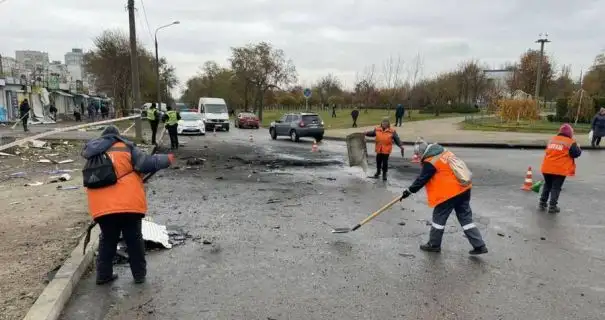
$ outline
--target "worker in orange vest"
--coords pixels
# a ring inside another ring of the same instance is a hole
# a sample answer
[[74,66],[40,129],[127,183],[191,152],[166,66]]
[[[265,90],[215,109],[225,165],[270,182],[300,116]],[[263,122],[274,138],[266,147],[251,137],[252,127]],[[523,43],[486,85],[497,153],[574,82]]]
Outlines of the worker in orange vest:
[[454,154],[437,144],[429,144],[421,140],[415,146],[414,152],[421,159],[422,165],[421,173],[409,187],[402,192],[401,201],[422,188],[426,188],[429,207],[434,208],[428,244],[421,244],[420,249],[429,252],[440,252],[442,239],[447,221],[451,212],[455,210],[457,218],[468,240],[473,247],[469,254],[474,255],[483,254],[488,252],[487,248],[477,227],[473,221],[472,212],[470,205],[471,194],[470,171],[468,183],[462,183],[457,176],[451,164],[452,159],[457,159]]
[[382,177],[383,181],[387,181],[388,162],[393,146],[393,141],[401,150],[402,157],[404,153],[404,147],[395,129],[391,128],[389,118],[384,118],[381,123],[381,125],[376,127],[374,130],[365,132],[365,135],[369,137],[375,137],[376,166],[377,170],[373,178],[378,179],[382,171]]
[[83,178],[87,193],[89,214],[99,224],[101,231],[96,269],[96,284],[101,285],[114,281],[118,277],[113,272],[113,261],[117,248],[118,242],[121,234],[126,242],[131,271],[136,283],[144,283],[146,275],[146,262],[144,254],[144,244],[142,236],[142,219],[147,211],[147,204],[142,175],[148,173],[152,173],[170,166],[175,160],[173,155],[147,155],[132,143],[120,135],[118,129],[114,126],[109,126],[103,132],[101,137],[87,142],[81,154],[87,161],[83,171]]
[[544,179],[544,183],[542,193],[539,202],[539,210],[546,210],[548,201],[550,196],[550,201],[548,211],[550,213],[559,213],[560,209],[557,205],[562,186],[566,178],[570,176],[574,176],[576,168],[575,159],[581,156],[582,151],[573,137],[573,128],[566,123],[561,126],[557,135],[550,139],[546,147],[541,169]]

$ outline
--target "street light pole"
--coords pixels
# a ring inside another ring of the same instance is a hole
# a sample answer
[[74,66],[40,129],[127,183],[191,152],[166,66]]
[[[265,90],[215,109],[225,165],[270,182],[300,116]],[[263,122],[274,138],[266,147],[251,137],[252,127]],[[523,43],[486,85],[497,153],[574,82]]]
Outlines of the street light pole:
[[169,26],[180,24],[180,21],[175,21],[171,23],[160,27],[158,27],[155,31],[155,38],[154,36],[155,44],[155,48],[156,70],[156,91],[157,89],[156,97],[158,105],[157,106],[158,109],[161,110],[161,93],[160,78],[160,74],[159,70],[160,66],[158,50],[158,46],[157,35],[158,31],[164,28],[171,27]]
[[544,49],[545,43],[552,42],[547,39],[548,35],[549,34],[539,34],[539,38],[536,42],[536,43],[540,43],[540,52],[539,59],[537,67],[537,76],[535,92],[535,97],[536,101],[538,101],[541,87],[542,67],[543,63]]

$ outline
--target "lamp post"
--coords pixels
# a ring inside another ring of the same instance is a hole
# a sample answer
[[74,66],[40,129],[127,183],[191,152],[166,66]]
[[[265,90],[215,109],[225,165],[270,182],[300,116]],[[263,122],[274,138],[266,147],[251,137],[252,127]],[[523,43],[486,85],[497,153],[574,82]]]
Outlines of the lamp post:
[[156,81],[157,97],[158,109],[161,110],[161,92],[159,66],[160,68],[159,62],[158,47],[157,34],[159,30],[175,25],[180,24],[180,21],[174,21],[172,23],[158,27],[155,31],[155,38],[154,36],[155,43],[155,47],[156,69]]
[[537,102],[539,99],[542,76],[542,70],[544,51],[544,47],[545,43],[547,43],[551,42],[548,38],[548,34],[546,33],[544,34],[539,34],[539,39],[535,41],[537,42],[535,43],[540,43],[540,50],[539,59],[537,67],[537,75],[535,93],[535,98]]

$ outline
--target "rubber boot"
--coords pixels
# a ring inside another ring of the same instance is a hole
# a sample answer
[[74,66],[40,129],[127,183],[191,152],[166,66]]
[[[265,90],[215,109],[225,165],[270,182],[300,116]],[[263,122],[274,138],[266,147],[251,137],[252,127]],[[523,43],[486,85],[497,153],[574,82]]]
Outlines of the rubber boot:
[[372,178],[377,179],[380,177],[380,172],[376,172],[372,177]]
[[545,202],[539,202],[539,206],[538,207],[540,211],[545,211],[547,208],[547,203]]
[[387,174],[385,171],[382,175],[382,179],[383,181],[387,181]]
[[474,255],[478,255],[488,253],[488,251],[485,245],[480,247],[479,247],[472,249],[474,250],[469,251],[469,254]]
[[439,253],[441,250],[441,248],[439,247],[432,246],[431,244],[427,243],[428,244],[424,244],[420,245],[420,248],[422,251],[431,252]]
[[555,214],[560,212],[560,208],[556,206],[550,206],[548,209],[548,213],[550,213]]
[[118,275],[114,273],[114,274],[110,275],[112,276],[106,279],[97,279],[96,282],[97,285],[104,285],[110,283],[114,281],[118,278]]

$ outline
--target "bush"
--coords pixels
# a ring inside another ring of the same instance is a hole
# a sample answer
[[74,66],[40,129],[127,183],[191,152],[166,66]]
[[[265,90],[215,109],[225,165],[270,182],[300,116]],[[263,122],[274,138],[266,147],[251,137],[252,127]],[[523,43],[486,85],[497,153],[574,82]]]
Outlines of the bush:
[[535,100],[529,99],[504,99],[496,101],[498,112],[502,119],[506,121],[527,120],[536,120],[540,119],[540,109],[537,104]]
[[599,108],[605,107],[605,97],[595,97],[593,98],[594,102],[595,112],[596,113],[601,109]]
[[441,113],[446,113],[444,114],[453,113],[476,113],[481,110],[473,105],[469,104],[453,104],[451,105],[431,105],[427,106],[419,111],[419,113],[424,114],[435,114],[437,110]]
[[568,110],[568,100],[565,98],[558,98],[556,102],[556,113],[555,120],[560,119],[562,119],[567,116]]
[[[575,120],[578,116],[578,122],[587,123],[591,121],[593,117],[595,112],[594,99],[590,97],[585,90],[583,95],[581,90],[577,90],[569,99],[568,104],[568,109],[567,118]],[[582,100],[580,104],[580,96]]]

